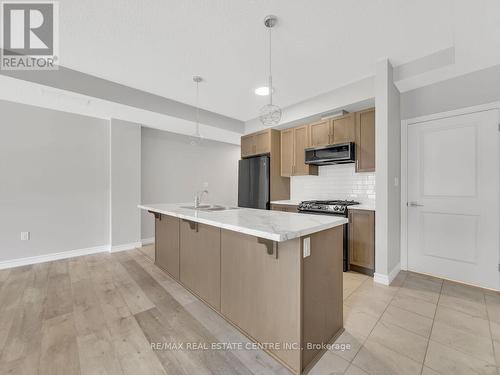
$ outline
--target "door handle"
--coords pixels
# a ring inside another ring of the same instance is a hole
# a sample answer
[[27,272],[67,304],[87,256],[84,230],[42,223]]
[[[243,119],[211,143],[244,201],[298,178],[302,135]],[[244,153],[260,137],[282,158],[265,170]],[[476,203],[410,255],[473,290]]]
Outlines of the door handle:
[[407,205],[409,207],[421,207],[425,206],[423,204],[419,204],[416,202],[408,202]]

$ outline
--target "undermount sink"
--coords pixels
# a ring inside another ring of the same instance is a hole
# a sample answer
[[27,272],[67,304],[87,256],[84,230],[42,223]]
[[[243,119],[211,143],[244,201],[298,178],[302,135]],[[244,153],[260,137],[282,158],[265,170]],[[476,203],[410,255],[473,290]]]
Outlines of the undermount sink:
[[220,211],[238,209],[235,207],[230,207],[218,205],[214,205],[202,204],[197,207],[193,206],[181,206],[181,208],[192,209],[192,210],[211,211]]

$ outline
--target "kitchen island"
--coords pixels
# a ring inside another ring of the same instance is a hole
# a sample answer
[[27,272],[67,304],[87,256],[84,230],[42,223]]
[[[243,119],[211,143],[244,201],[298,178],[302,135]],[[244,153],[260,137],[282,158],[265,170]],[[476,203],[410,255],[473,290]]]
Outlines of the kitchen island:
[[326,345],[338,336],[343,330],[342,270],[343,246],[343,226],[348,219],[338,217],[241,208],[203,207],[196,209],[190,204],[153,204],[139,206],[155,215],[155,263],[247,336],[293,372],[299,374],[314,364],[324,351]]

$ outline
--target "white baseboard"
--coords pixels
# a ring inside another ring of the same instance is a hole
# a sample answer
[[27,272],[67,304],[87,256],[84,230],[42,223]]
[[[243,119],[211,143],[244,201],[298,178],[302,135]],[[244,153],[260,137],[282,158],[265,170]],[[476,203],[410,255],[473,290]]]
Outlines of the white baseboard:
[[111,253],[123,251],[131,250],[142,247],[142,243],[140,242],[133,242],[135,243],[130,243],[118,245],[111,246],[109,249],[110,254]]
[[142,246],[149,245],[149,244],[153,244],[155,241],[155,237],[151,237],[149,238],[141,239]]
[[104,245],[102,246],[92,247],[90,248],[78,249],[67,251],[47,254],[36,256],[21,258],[10,260],[0,262],[0,269],[4,269],[47,262],[52,261],[87,255],[109,251],[109,245]]
[[390,285],[399,273],[401,269],[401,266],[399,262],[391,271],[388,275],[377,273],[374,274],[374,281],[381,284],[386,285]]

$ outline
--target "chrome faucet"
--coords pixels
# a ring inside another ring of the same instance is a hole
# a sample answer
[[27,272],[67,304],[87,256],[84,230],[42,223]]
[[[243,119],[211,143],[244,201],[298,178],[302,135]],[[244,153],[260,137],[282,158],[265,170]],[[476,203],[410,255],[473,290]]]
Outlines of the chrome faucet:
[[198,191],[195,196],[194,207],[195,208],[199,208],[201,204],[201,200],[204,193],[205,194],[208,196],[208,188],[207,190],[208,185],[206,182],[204,185],[204,190]]

